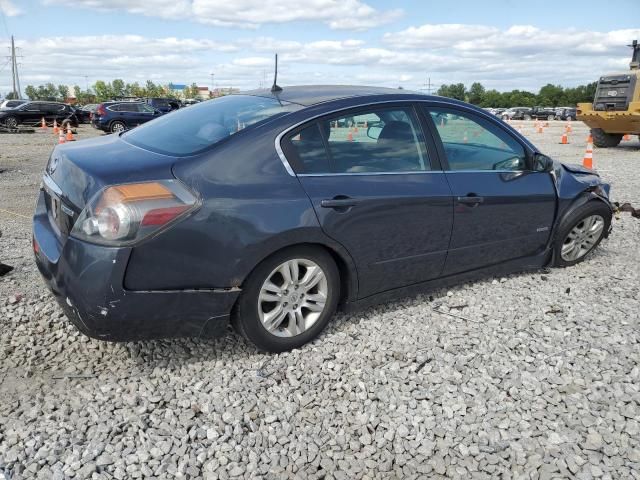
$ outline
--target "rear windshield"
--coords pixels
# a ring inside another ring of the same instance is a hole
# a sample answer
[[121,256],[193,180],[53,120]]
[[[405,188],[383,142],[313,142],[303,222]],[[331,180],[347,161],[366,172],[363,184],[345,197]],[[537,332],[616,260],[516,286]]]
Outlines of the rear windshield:
[[152,104],[154,105],[163,107],[170,106],[170,104],[168,100],[164,99],[152,99]]
[[209,147],[241,130],[259,122],[300,109],[300,105],[282,101],[273,98],[245,95],[231,95],[208,101],[186,108],[175,111],[144,124],[124,134],[123,139],[132,144],[162,154],[182,156],[195,154]]

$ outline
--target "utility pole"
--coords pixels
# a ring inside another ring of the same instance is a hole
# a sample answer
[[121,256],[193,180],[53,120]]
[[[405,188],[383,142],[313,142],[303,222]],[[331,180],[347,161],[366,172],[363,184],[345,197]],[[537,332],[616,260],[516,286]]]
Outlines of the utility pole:
[[210,74],[211,78],[211,92],[210,96],[212,96],[214,91],[214,78],[215,74],[213,73]]
[[432,92],[432,91],[436,89],[437,85],[433,85],[431,82],[431,81],[430,77],[427,77],[427,79],[424,84],[424,88],[420,89],[426,91],[426,93],[430,95]]
[[18,100],[21,96],[18,92],[17,87],[19,90],[19,85],[17,71],[17,65],[15,51],[14,37],[11,35],[11,56],[12,78],[12,85],[13,97]]
[[84,75],[86,88],[87,93],[89,91],[88,80],[88,76],[86,75]]

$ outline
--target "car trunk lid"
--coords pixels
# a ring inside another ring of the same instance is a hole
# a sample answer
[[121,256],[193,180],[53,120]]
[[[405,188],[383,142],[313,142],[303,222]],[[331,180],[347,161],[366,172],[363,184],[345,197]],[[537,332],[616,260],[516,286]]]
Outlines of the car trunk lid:
[[111,135],[74,143],[68,143],[55,148],[46,167],[43,183],[46,205],[50,220],[62,237],[66,238],[78,217],[88,201],[102,189],[109,185],[161,179],[173,178],[171,170],[174,158],[135,147],[125,142],[117,135]]

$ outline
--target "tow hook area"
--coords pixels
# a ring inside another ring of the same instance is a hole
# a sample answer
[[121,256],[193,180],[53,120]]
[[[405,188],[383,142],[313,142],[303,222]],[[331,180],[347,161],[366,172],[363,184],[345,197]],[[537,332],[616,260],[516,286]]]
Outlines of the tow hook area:
[[619,220],[621,212],[630,212],[632,217],[640,219],[640,208],[634,208],[630,203],[626,202],[621,204],[618,202],[613,202],[612,204],[614,208],[614,214],[616,219]]

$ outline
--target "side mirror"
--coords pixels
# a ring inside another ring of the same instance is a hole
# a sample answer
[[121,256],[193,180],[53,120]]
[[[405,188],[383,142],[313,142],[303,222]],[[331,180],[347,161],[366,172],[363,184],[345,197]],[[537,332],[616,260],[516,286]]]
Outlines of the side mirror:
[[550,172],[554,169],[554,164],[553,160],[549,157],[540,153],[536,153],[533,158],[533,163],[532,167],[533,171],[540,172]]

